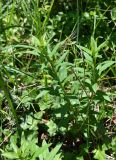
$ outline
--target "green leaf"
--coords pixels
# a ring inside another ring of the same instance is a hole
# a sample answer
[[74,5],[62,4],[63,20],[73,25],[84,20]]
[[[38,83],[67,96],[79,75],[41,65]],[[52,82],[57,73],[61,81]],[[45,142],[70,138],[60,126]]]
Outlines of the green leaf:
[[[46,144],[48,143],[44,140],[43,139],[42,146],[48,145]],[[49,148],[47,148],[46,151],[47,155],[49,152]]]
[[94,150],[95,155],[94,156],[95,159],[100,160],[105,160],[106,158],[105,151],[104,150],[96,149],[98,150]]
[[10,47],[16,48],[20,48],[31,49],[36,50],[36,48],[29,45],[12,45],[8,46],[2,49],[5,50],[9,49],[9,47],[12,48]]
[[15,72],[18,74],[23,75],[21,76],[26,75],[32,77],[32,76],[27,73],[22,71],[15,68],[15,69],[11,67],[5,66],[6,69],[10,71]]
[[32,55],[39,56],[39,54],[38,50],[32,50],[34,51],[27,50],[25,51],[16,52],[15,55],[21,55],[21,56],[25,54],[30,55],[28,54]]
[[97,69],[99,70],[99,74],[100,76],[102,72],[107,69],[112,65],[116,63],[115,61],[106,61],[102,63],[100,63],[97,67]]
[[95,93],[96,93],[98,88],[98,84],[96,83],[92,85],[92,88]]
[[111,102],[111,101],[110,97],[106,94],[107,95],[103,95],[104,100],[109,101],[107,102]]
[[57,144],[57,145],[50,153],[48,157],[47,156],[45,160],[56,160],[54,159],[57,153],[61,147],[61,144]]
[[67,79],[67,69],[65,65],[62,65],[59,70],[59,76],[61,83],[66,77]]
[[68,51],[64,53],[57,62],[57,66],[58,65],[60,64],[61,66],[61,64],[64,60],[69,52],[70,51]]
[[17,153],[11,152],[5,152],[1,154],[3,155],[1,156],[3,156],[10,159],[19,159],[19,157]]
[[35,153],[35,157],[39,157],[39,156],[44,154],[44,153],[48,148],[50,145],[51,144],[46,144],[46,145],[41,147],[37,149]]
[[32,35],[31,41],[32,45],[33,45],[37,47],[39,44],[39,39],[37,37],[33,36]]
[[93,61],[92,57],[91,56],[91,55],[86,52],[83,52],[84,55],[86,60],[92,63]]
[[98,52],[97,49],[97,43],[92,35],[91,39],[91,43],[90,43],[92,54],[93,57],[97,57]]
[[49,91],[45,90],[44,90],[42,91],[41,91],[39,95],[36,96],[35,100],[36,100],[46,95]]
[[111,142],[112,145],[112,148],[115,153],[116,153],[116,138],[115,136],[112,140],[112,144]]
[[[49,154],[49,148],[45,148],[47,149],[41,154],[43,155],[39,156],[41,160],[42,159],[45,159]],[[44,140],[43,139],[42,146],[44,147],[46,144],[47,146],[47,142]]]
[[49,55],[51,58],[55,55],[57,51],[64,43],[64,41],[63,41],[61,42],[60,42],[57,44],[56,45],[54,48],[50,54],[49,52]]
[[18,147],[16,146],[17,145],[12,142],[11,145],[15,153],[17,153],[18,149]]
[[78,45],[76,45],[79,49],[84,51],[89,54],[92,55],[92,51],[85,47]]
[[116,7],[114,8],[113,8],[111,12],[111,16],[112,20],[116,20]]
[[103,48],[107,46],[108,40],[105,41],[98,46],[97,50],[98,52]]
[[47,125],[49,129],[48,130],[49,134],[52,136],[54,136],[56,133],[57,129],[57,125],[51,120],[49,121],[48,121],[46,125]]

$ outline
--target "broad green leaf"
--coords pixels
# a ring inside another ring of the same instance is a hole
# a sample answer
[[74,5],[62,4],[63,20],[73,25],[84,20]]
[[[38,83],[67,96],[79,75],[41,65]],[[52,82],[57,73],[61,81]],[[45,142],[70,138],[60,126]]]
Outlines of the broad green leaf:
[[106,94],[107,95],[103,95],[104,100],[109,101],[107,102],[111,102],[111,101],[110,97]]
[[79,158],[77,155],[76,160],[84,160],[83,156],[79,156]]
[[67,79],[67,69],[65,65],[62,65],[59,70],[59,76],[61,83],[66,77]]
[[103,150],[98,149],[94,151],[95,155],[94,156],[95,159],[100,160],[105,160],[106,158],[105,151]]
[[57,129],[58,129],[56,124],[51,120],[46,123],[48,124],[46,124],[49,129],[48,130],[48,131],[50,135],[50,136],[54,136],[56,133]]
[[46,95],[49,91],[45,90],[39,92],[41,93],[35,97],[37,98],[35,98],[36,100]]
[[95,93],[96,93],[96,92],[98,88],[98,84],[96,82],[93,86],[92,84],[92,88]]

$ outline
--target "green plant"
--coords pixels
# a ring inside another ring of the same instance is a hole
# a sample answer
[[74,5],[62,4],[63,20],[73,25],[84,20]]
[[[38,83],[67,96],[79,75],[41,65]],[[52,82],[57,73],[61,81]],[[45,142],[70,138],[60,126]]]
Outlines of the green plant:
[[8,89],[7,85],[2,76],[2,73],[0,73],[0,88],[3,90],[9,105],[11,111],[16,122],[17,130],[20,137],[20,127],[17,115],[14,107],[14,103],[11,95]]
[[101,1],[86,1],[82,0],[78,1],[62,0],[55,1],[41,0],[14,0],[6,1],[2,0],[0,3],[0,58],[0,99],[0,149],[1,152],[0,159],[25,159],[56,160],[61,159],[65,160],[72,159],[104,159],[108,157],[115,157],[115,121],[114,117],[115,113],[115,96],[116,98],[115,85],[116,75],[115,71],[116,67],[115,44],[115,3],[113,0],[105,2]]
[[38,157],[41,160],[46,160],[44,159],[51,160],[58,160],[58,159],[60,160],[60,154],[57,154],[57,153],[59,150],[61,146],[62,145],[57,145],[55,148],[50,151],[49,150],[49,146],[51,146],[44,141],[43,142],[42,147],[37,146],[37,135],[34,133],[26,138],[24,134],[25,133],[22,133],[21,140],[21,145],[19,148],[17,145],[16,136],[12,136],[10,140],[10,146],[3,151],[1,148],[2,156],[7,158],[10,159],[28,160],[31,159],[29,160],[34,160]]

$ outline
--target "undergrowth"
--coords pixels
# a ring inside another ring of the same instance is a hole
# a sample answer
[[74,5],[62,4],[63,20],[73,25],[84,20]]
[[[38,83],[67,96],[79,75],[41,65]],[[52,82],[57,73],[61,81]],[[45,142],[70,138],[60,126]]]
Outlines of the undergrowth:
[[96,159],[101,160],[112,159],[116,159],[116,63],[115,40],[116,11],[115,4],[113,0],[107,2],[97,1],[76,1],[34,0],[12,0],[6,1],[2,0],[0,3],[0,160],[12,159],[27,160],[68,160],[72,159],[77,160],[91,160]]

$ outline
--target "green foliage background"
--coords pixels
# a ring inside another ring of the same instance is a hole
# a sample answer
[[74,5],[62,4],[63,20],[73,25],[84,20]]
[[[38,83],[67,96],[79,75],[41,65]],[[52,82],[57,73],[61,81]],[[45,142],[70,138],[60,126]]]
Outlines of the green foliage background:
[[116,33],[115,29],[116,25],[116,2],[113,0],[91,0],[26,0],[1,0],[0,3],[0,159],[5,160],[9,159],[30,160],[66,160],[70,159],[79,160],[93,159],[104,160],[110,158],[115,159],[116,155],[116,66],[116,53],[115,49],[116,43]]

